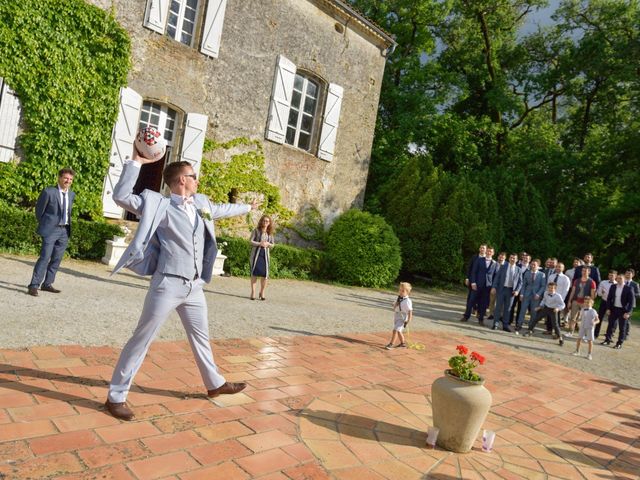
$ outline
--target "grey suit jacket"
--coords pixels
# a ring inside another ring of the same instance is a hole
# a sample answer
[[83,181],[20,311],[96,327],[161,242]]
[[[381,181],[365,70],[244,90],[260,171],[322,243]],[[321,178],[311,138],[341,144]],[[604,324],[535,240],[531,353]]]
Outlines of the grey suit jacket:
[[[35,210],[36,218],[38,222],[37,232],[40,236],[45,237],[49,235],[57,228],[60,223],[62,207],[59,191],[57,186],[52,186],[44,189],[41,193],[37,201]],[[69,189],[68,194],[69,226],[69,236],[71,233],[71,214],[75,193]]]
[[[152,275],[155,271],[157,266],[160,246],[154,239],[154,235],[159,224],[165,217],[166,211],[170,204],[170,198],[150,190],[145,190],[139,195],[133,194],[133,189],[141,169],[130,162],[125,165],[118,184],[114,187],[113,198],[115,203],[126,210],[140,216],[140,222],[134,238],[115,267],[112,274],[116,273],[123,268],[127,268],[141,275]],[[205,241],[202,271],[200,277],[207,283],[211,280],[214,261],[218,252],[213,220],[245,214],[251,210],[250,205],[236,204],[214,204],[205,195],[195,194],[193,198],[196,208],[200,213],[205,226]],[[203,218],[203,212],[210,213],[211,219]]]

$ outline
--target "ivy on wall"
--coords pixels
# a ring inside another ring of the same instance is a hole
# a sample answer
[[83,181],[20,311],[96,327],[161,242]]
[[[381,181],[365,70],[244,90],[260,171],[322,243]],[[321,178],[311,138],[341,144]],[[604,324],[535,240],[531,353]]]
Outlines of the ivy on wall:
[[77,172],[73,188],[77,195],[73,211],[84,217],[102,218],[101,195],[104,177],[108,167],[111,133],[118,111],[119,89],[125,84],[129,67],[130,44],[128,34],[117,22],[112,14],[79,0],[1,0],[0,5],[0,74],[17,94],[21,102],[25,130],[18,141],[25,157],[21,163],[0,164],[0,196],[14,205],[32,206],[43,188],[56,182],[57,172],[61,167],[71,167]]
[[[204,154],[199,179],[199,193],[205,194],[214,202],[225,203],[231,201],[240,200],[247,203],[251,201],[252,197],[243,195],[249,192],[260,195],[262,203],[259,210],[273,217],[280,227],[284,225],[293,217],[293,212],[282,205],[279,189],[270,183],[265,173],[265,159],[261,142],[243,137],[239,137],[224,143],[219,143],[210,139],[206,139],[203,149]],[[231,151],[229,160],[221,162],[209,160],[207,153],[219,150]],[[233,218],[219,222],[222,227],[229,229],[234,223]]]

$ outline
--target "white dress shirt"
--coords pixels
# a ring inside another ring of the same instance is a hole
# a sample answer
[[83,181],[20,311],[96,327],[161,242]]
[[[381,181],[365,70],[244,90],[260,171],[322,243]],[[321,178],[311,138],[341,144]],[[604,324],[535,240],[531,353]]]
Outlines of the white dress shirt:
[[548,277],[547,281],[547,285],[551,282],[556,283],[556,292],[561,295],[564,300],[569,291],[571,285],[571,281],[568,276],[563,273],[554,272]]
[[624,289],[624,286],[622,286],[616,285],[615,297],[613,306],[619,308],[623,308],[623,306],[621,300],[622,293]]
[[598,287],[597,291],[597,295],[601,297],[602,299],[606,301],[607,300],[610,289],[616,283],[609,280],[603,280]]
[[196,209],[192,197],[185,197],[172,193],[171,194],[171,202],[175,204],[179,209],[185,211],[189,218],[191,225],[194,226],[196,218]]
[[65,205],[65,200],[64,196],[66,196],[66,208],[63,213],[63,221],[62,225],[69,225],[68,212],[69,214],[69,190],[63,190],[58,186],[60,202],[60,205],[63,206]]

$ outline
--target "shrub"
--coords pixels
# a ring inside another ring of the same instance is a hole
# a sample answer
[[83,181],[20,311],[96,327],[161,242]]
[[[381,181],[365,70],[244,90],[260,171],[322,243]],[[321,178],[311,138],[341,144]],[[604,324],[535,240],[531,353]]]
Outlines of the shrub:
[[[283,244],[277,244],[271,251],[270,278],[291,278],[302,279],[319,278],[323,269],[324,259],[323,252],[312,249],[306,249]],[[225,270],[233,276],[250,276],[249,260],[251,248],[249,241],[239,237],[218,237],[218,243],[227,258],[225,262]],[[226,245],[221,244],[226,241]]]
[[349,210],[337,219],[328,232],[326,242],[327,263],[333,277],[341,282],[369,287],[379,287],[388,285],[395,280],[398,275],[401,265],[401,261],[399,241],[392,229],[382,217],[357,210]]
[[[42,242],[40,236],[36,233],[37,223],[33,212],[14,207],[0,201],[0,216],[3,220],[0,224],[0,248],[6,251],[27,254],[39,254]],[[114,236],[123,234],[120,227],[116,225],[79,219],[73,219],[73,231],[67,251],[71,257],[82,259],[101,259],[105,253],[106,241]]]
[[[234,276],[249,276],[250,274],[249,259],[251,247],[248,241],[242,238],[234,237],[220,237],[217,239],[219,247],[222,249],[223,254],[227,256],[225,263],[225,271]],[[226,246],[221,244],[226,241]]]
[[322,274],[324,262],[324,253],[318,250],[307,248],[301,248],[283,244],[278,244],[271,250],[271,273],[274,278],[293,278],[302,279],[319,278]]

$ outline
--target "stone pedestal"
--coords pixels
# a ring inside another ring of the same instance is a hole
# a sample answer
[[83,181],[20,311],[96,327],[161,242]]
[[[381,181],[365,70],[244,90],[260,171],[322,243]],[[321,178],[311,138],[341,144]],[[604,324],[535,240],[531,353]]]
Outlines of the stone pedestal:
[[113,240],[106,240],[106,249],[105,256],[101,260],[102,263],[106,264],[111,267],[114,267],[120,259],[128,245],[125,241],[124,237],[113,236]]
[[219,252],[218,250],[214,263],[213,269],[213,273],[211,273],[215,276],[219,276],[224,274],[224,270],[223,270],[225,259],[226,261],[227,256],[223,255],[220,250]]

